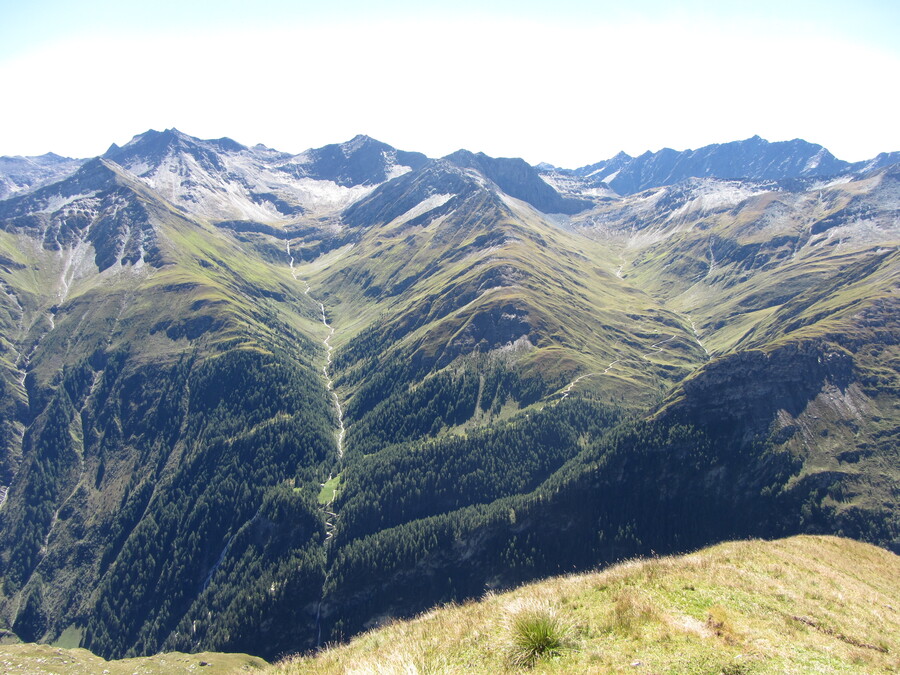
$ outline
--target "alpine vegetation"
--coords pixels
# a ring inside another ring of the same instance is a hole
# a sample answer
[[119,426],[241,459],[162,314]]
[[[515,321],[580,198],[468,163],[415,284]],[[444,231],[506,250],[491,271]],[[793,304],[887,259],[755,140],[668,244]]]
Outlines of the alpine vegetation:
[[[835,534],[900,553],[900,477],[899,168],[896,152],[851,164],[804,140],[772,144],[758,137],[693,150],[623,155],[571,170],[463,150],[434,159],[363,136],[296,154],[168,129],[143,133],[95,158],[1,158],[0,171],[0,625],[9,640],[86,648],[107,661],[166,652],[240,651],[269,660],[314,651],[442,605],[454,606],[556,575],[603,568],[643,556],[641,574],[669,574],[669,556],[736,539]],[[698,647],[713,669],[738,672],[755,644],[756,600],[709,590],[696,577],[657,593],[652,584],[612,586],[587,624],[560,599],[508,604],[481,631],[498,668],[574,668],[606,662],[604,640],[628,651],[635,641],[706,637],[730,660]],[[883,651],[867,617],[852,625],[811,605],[778,618],[786,634],[837,642],[843,658],[884,668]],[[468,657],[418,650],[411,663],[465,669]]]

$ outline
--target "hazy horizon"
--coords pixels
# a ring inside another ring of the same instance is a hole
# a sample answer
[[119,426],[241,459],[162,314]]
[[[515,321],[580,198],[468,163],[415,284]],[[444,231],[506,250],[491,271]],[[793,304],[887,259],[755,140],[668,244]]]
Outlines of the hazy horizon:
[[293,153],[366,134],[399,148],[441,157],[460,148],[573,168],[625,152],[634,155],[667,147],[682,150],[759,136],[773,142],[799,138],[822,145],[842,160],[857,161],[900,148],[900,133],[893,119],[900,97],[894,84],[900,74],[899,9],[888,3],[795,2],[788,9],[770,1],[736,9],[703,2],[679,3],[643,2],[624,8],[604,3],[496,2],[486,8],[467,2],[425,8],[398,0],[374,7],[351,1],[338,8],[310,3],[262,2],[251,10],[237,3],[203,1],[184,8],[168,0],[155,6],[98,1],[73,4],[53,0],[33,6],[4,2],[0,44],[0,71],[8,103],[0,111],[0,155],[39,155],[50,151],[73,157],[92,157],[147,130],[174,127],[199,138],[229,137],[249,146],[259,143]]

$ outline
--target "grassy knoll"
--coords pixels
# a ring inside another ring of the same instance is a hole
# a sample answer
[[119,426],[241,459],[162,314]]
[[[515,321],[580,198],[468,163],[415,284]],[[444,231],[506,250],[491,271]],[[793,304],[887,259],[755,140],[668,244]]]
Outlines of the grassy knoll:
[[0,645],[0,668],[4,673],[24,675],[64,674],[69,675],[93,675],[101,673],[109,675],[174,675],[198,672],[207,675],[223,675],[227,673],[245,673],[259,672],[266,667],[266,662],[259,658],[243,654],[203,653],[193,654],[171,653],[145,657],[107,661],[85,649],[64,649],[35,644]]
[[465,672],[640,673],[864,673],[897,672],[900,662],[900,557],[870,545],[835,537],[802,536],[776,541],[746,541],[725,543],[689,555],[625,562],[601,572],[551,579],[502,594],[485,596],[481,601],[433,610],[411,621],[392,623],[310,657],[288,660],[272,667],[272,673],[461,673]]

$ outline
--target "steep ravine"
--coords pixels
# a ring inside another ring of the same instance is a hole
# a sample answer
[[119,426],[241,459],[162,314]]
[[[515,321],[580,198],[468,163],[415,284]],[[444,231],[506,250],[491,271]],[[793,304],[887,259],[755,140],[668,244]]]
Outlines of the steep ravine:
[[[305,294],[318,304],[321,314],[321,321],[328,330],[328,335],[321,341],[326,348],[326,360],[323,366],[322,371],[326,381],[326,389],[332,396],[338,424],[337,441],[337,451],[338,459],[337,470],[340,471],[343,458],[343,444],[346,431],[343,418],[343,409],[329,370],[333,362],[332,356],[333,348],[331,341],[336,329],[328,323],[326,309],[323,303],[310,294],[311,286],[305,280]],[[331,508],[330,501],[322,506],[325,517],[324,522],[326,533],[325,544],[327,548],[333,540],[336,524],[337,515]],[[320,646],[322,630],[321,622],[322,604],[321,596],[316,607],[315,625],[316,629],[316,647]],[[286,242],[286,247],[291,273],[295,280],[299,280],[294,267],[295,260],[290,250],[290,242]],[[323,591],[328,579],[328,569],[326,575]]]
[[[336,330],[328,323],[326,309],[323,303],[310,294],[311,288],[308,282],[304,282],[306,286],[305,294],[319,306],[323,325],[329,330],[328,334],[321,342],[326,348],[326,361],[322,369],[326,382],[327,391],[332,395],[338,423],[337,448],[339,461],[343,458],[343,444],[345,433],[345,429],[343,417],[343,410],[329,370],[332,364],[332,354],[334,347],[330,344]],[[294,268],[295,261],[290,249],[290,242],[286,242],[286,247],[291,273],[295,280],[299,280]]]

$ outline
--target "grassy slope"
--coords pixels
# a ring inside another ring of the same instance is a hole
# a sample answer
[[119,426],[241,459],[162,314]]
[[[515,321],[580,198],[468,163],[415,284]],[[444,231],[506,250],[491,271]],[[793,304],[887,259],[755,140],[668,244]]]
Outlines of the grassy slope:
[[46,674],[89,675],[100,673],[111,675],[131,675],[136,672],[145,675],[163,675],[199,672],[209,675],[223,675],[227,673],[258,672],[267,667],[264,660],[244,654],[230,654],[205,652],[194,654],[170,653],[146,657],[107,661],[84,649],[62,649],[49,646],[29,643],[0,646],[0,665],[5,673],[40,675]]
[[371,631],[342,646],[331,647],[314,656],[291,659],[269,667],[260,659],[239,654],[168,654],[106,662],[87,651],[28,644],[0,646],[0,664],[10,673],[132,673],[194,672],[205,662],[202,673],[263,672],[291,675],[306,673],[405,673],[519,672],[510,660],[512,619],[531,608],[556,617],[565,639],[558,654],[537,659],[532,672],[578,673],[804,673],[813,672],[888,673],[900,668],[900,593],[895,582],[900,572],[900,557],[873,546],[835,537],[803,536],[768,542],[757,540],[725,543],[684,556],[628,561],[599,572],[554,578],[460,606],[451,605]]
[[[882,244],[810,245],[792,259],[790,246],[779,240],[787,226],[760,217],[769,197],[753,202],[737,215],[723,211],[699,225],[685,217],[682,232],[651,245],[640,266],[626,266],[623,280],[615,275],[615,242],[588,242],[571,233],[551,228],[539,215],[520,207],[472,232],[454,250],[461,249],[483,231],[505,233],[503,244],[472,250],[459,262],[446,242],[449,218],[410,230],[400,224],[371,230],[333,268],[316,270],[331,296],[338,328],[361,317],[364,302],[391,316],[414,314],[425,301],[453,289],[477,287],[482,269],[501,266],[515,279],[485,293],[455,313],[469,318],[484,308],[489,292],[527,303],[547,339],[524,358],[548,365],[575,364],[569,376],[592,375],[578,382],[578,390],[591,389],[607,396],[627,366],[639,371],[657,359],[668,367],[703,364],[706,357],[691,331],[690,318],[696,319],[699,336],[738,385],[732,391],[739,405],[745,398],[766,403],[769,384],[781,397],[760,415],[738,416],[735,435],[763,440],[771,433],[774,446],[785,445],[802,466],[790,491],[848,520],[888,522],[895,512],[896,446],[878,438],[867,411],[877,410],[888,432],[895,416],[892,394],[879,401],[856,381],[843,390],[827,379],[816,383],[821,389],[795,391],[797,383],[809,380],[800,367],[773,371],[728,359],[751,348],[767,351],[795,347],[798,341],[822,341],[842,330],[878,347],[890,344],[890,326],[881,334],[861,335],[858,314],[889,297],[896,268],[895,253],[876,250]],[[392,349],[432,344],[453,338],[454,312],[426,323],[400,339]],[[385,288],[407,276],[417,279],[400,293],[371,296],[353,287],[354,274],[371,279],[370,286]],[[726,398],[713,376],[692,403],[701,410]],[[636,391],[660,385],[659,373],[637,373],[627,397],[632,406],[642,400]],[[833,198],[815,213],[815,222],[836,215],[851,202],[851,194]],[[705,274],[709,240],[716,245],[714,273],[696,282],[685,266],[693,264]],[[648,349],[670,333],[679,330],[679,338],[653,354]],[[607,372],[613,349],[625,349],[625,362]],[[897,378],[890,366],[891,346],[881,352],[887,378]],[[792,218],[802,218],[808,196],[801,196]],[[433,274],[421,274],[434,259],[445,263]],[[843,452],[858,446],[870,448],[857,457]],[[839,531],[834,518],[825,530],[808,526],[808,531]],[[859,369],[867,367],[862,357],[853,359]],[[780,311],[778,323],[763,319]],[[790,221],[791,232],[807,226]],[[743,249],[761,242],[769,247]],[[679,352],[690,357],[679,364]]]
[[273,673],[425,673],[510,672],[510,618],[524,607],[535,604],[550,609],[568,629],[568,645],[558,656],[538,660],[534,672],[724,673],[895,672],[900,665],[900,593],[895,580],[900,577],[900,557],[868,544],[831,537],[800,536],[771,542],[753,541],[725,543],[684,556],[626,562],[601,572],[550,579],[499,595],[487,595],[482,601],[436,609],[411,621],[394,623],[358,637],[347,645],[330,648],[315,656],[288,661],[271,668]]
[[686,208],[671,212],[672,203],[652,209],[652,191],[584,218],[607,218],[607,229],[582,228],[588,236],[606,238],[622,258],[624,278],[673,311],[692,318],[705,347],[716,355],[790,339],[817,336],[829,330],[852,330],[851,317],[876,299],[890,296],[897,281],[896,247],[899,239],[893,215],[896,176],[879,172],[866,178],[821,189],[763,192],[730,207]]
[[[486,205],[474,199],[452,213],[411,226],[402,220],[367,229],[351,249],[297,269],[299,276],[309,281],[328,307],[336,330],[334,344],[339,349],[367,326],[379,325],[387,339],[382,357],[417,354],[442,366],[473,347],[466,340],[487,339],[481,350],[502,346],[507,337],[501,335],[496,343],[479,331],[479,317],[499,314],[512,304],[525,315],[534,349],[526,351],[518,363],[528,372],[539,372],[562,387],[577,376],[592,374],[581,386],[592,385],[592,379],[603,379],[605,392],[619,394],[631,404],[645,405],[704,361],[705,355],[693,338],[688,323],[643,292],[617,278],[607,250],[602,245],[554,227],[530,207],[510,200],[511,206]],[[672,337],[664,354],[653,349],[653,344]],[[614,360],[619,362],[604,378],[597,378]],[[349,400],[355,392],[351,386],[342,393]]]
[[[188,218],[133,179],[119,173],[101,196],[118,187],[127,192],[127,203],[140,205],[156,232],[163,263],[158,266],[115,265],[99,273],[93,264],[95,248],[83,242],[78,264],[68,265],[71,247],[58,251],[44,249],[27,234],[0,232],[0,253],[20,264],[3,275],[4,284],[17,295],[24,309],[24,316],[14,316],[4,331],[24,354],[36,341],[41,341],[30,366],[41,381],[47,381],[64,365],[72,365],[101,345],[108,350],[140,341],[144,359],[173,359],[185,351],[185,342],[165,334],[182,335],[192,321],[209,320],[214,329],[203,341],[204,348],[237,337],[250,347],[276,338],[275,317],[292,328],[317,332],[315,305],[303,296],[303,287],[290,276],[287,259],[271,261],[262,259],[247,245],[223,230]],[[56,328],[51,330],[47,316],[53,306]],[[70,287],[63,289],[60,278],[67,274],[71,279]],[[53,214],[52,219],[64,219],[62,210]]]
[[[818,345],[823,352],[851,358],[853,371],[844,382],[828,381],[805,402],[799,399],[770,419],[746,419],[757,424],[756,433],[766,435],[805,463],[797,481],[813,479],[831,488],[826,502],[838,512],[859,508],[871,512],[896,512],[898,414],[896,404],[900,381],[896,290],[900,276],[896,216],[897,174],[893,170],[876,172],[847,183],[760,192],[733,205],[698,207],[697,193],[676,186],[637,195],[583,216],[583,233],[605,240],[622,258],[624,279],[645,291],[668,309],[694,321],[698,338],[712,354],[712,368],[719,362],[741,365],[733,356],[756,349],[769,354],[798,345]],[[739,384],[748,392],[765,383],[747,381]],[[707,368],[698,370],[689,380],[708,372]]]

